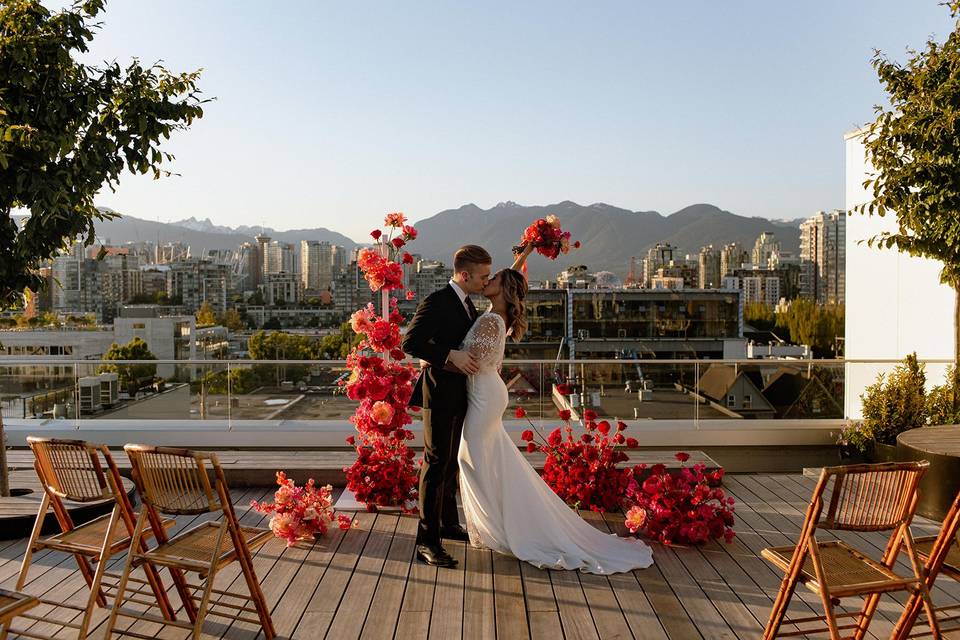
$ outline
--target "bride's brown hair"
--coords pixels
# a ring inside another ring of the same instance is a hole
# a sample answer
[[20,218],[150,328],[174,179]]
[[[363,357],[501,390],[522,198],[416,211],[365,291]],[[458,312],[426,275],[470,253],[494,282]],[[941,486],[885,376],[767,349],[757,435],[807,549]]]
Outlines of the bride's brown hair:
[[527,329],[526,311],[524,301],[528,288],[527,281],[521,273],[513,269],[508,268],[503,271],[501,286],[501,292],[507,308],[507,325],[515,342],[520,341]]

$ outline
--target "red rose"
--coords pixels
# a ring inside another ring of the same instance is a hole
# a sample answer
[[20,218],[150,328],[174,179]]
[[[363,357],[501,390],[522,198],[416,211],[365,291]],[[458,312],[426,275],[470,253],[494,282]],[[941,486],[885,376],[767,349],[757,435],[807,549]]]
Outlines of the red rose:
[[571,417],[571,413],[570,410],[563,409],[558,412],[559,418],[564,421],[569,421]]
[[622,431],[626,429],[627,428],[627,424],[622,421],[617,421],[616,425],[618,431]]
[[398,349],[394,349],[390,351],[390,357],[395,360],[404,360],[405,354],[402,350]]
[[622,444],[625,442],[625,438],[622,433],[617,433],[613,438],[614,442],[617,444]]
[[626,441],[626,446],[631,449],[636,448],[640,445],[637,439],[633,438],[627,438]]
[[583,416],[585,421],[591,422],[596,420],[598,414],[594,410],[590,409],[585,409]]
[[415,240],[417,237],[417,230],[413,227],[408,225],[404,225],[402,229],[405,237],[409,240]]
[[598,423],[597,427],[598,431],[604,435],[608,434],[611,428],[611,424],[605,420]]
[[572,387],[567,384],[557,384],[556,387],[557,392],[561,395],[567,396],[572,393]]
[[578,240],[573,243],[573,247],[578,250],[581,246],[581,242]]
[[398,237],[392,240],[392,244],[398,249],[402,248],[406,243],[403,239]]
[[683,463],[687,462],[690,458],[689,454],[685,452],[679,452],[675,454],[675,458],[680,462]]
[[528,453],[532,453],[536,451],[537,449],[537,445],[533,442],[528,442],[527,447],[526,445],[526,450]]
[[382,235],[382,231],[378,229],[374,229],[370,234],[374,240],[379,240],[379,239]]
[[548,439],[548,443],[552,446],[558,446],[562,441],[562,434],[560,428],[556,428],[549,434]]
[[348,445],[354,446],[355,444],[355,437],[353,435],[346,437],[346,441]]
[[522,418],[526,417],[526,413],[525,409],[521,407],[517,407],[515,411],[515,417],[518,419],[522,419]]
[[588,443],[592,442],[593,438],[593,436],[592,435],[588,433],[584,433],[581,437],[581,439],[584,443]]
[[533,434],[532,430],[524,430],[521,435],[521,440],[528,442],[532,442],[534,438],[534,434]]
[[402,258],[402,262],[405,264],[411,264],[414,262],[413,257],[409,252],[404,252]]
[[406,299],[408,300],[412,300],[416,297],[416,293],[412,290],[408,290],[406,293]]

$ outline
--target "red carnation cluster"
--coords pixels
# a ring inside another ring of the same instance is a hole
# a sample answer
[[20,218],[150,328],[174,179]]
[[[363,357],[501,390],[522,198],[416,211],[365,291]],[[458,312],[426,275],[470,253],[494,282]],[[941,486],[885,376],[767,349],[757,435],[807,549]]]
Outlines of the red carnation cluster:
[[318,488],[312,478],[305,485],[298,488],[292,479],[288,479],[283,471],[277,471],[276,480],[279,487],[276,491],[273,503],[251,502],[251,508],[261,513],[271,514],[270,527],[275,536],[286,541],[288,547],[301,540],[310,541],[316,536],[326,534],[327,524],[336,521],[341,529],[348,529],[351,524],[351,517],[344,515],[335,515],[332,506],[332,487],[328,485]]
[[[578,508],[601,512],[620,510],[634,483],[632,468],[617,466],[629,460],[625,450],[627,441],[622,432],[628,425],[618,421],[615,428],[607,421],[598,421],[595,411],[587,410],[584,414],[584,432],[576,437],[570,422],[571,413],[567,410],[560,410],[559,415],[566,425],[553,430],[539,446],[534,442],[534,431],[529,430],[522,432],[521,439],[527,442],[527,451],[532,452],[538,449],[546,454],[542,478],[566,503]],[[637,446],[636,440],[630,439],[633,447]],[[518,410],[517,417],[522,417]]]
[[[559,218],[554,215],[550,215],[539,219],[529,226],[524,232],[521,239],[521,244],[514,248],[515,252],[520,253],[527,245],[532,245],[538,253],[552,260],[557,258],[561,254],[566,254],[571,247],[570,239],[571,235],[569,231],[564,231],[561,227]],[[580,246],[580,242],[576,241],[571,245],[577,250]]]
[[[627,511],[626,524],[632,533],[642,533],[665,544],[701,544],[713,539],[723,538],[726,542],[731,542],[735,534],[732,528],[734,521],[734,498],[726,496],[719,484],[724,474],[723,469],[707,473],[705,465],[699,463],[689,467],[683,466],[679,472],[668,472],[664,464],[658,464],[650,467],[650,474],[639,487],[634,486],[630,499],[636,505]],[[682,464],[689,459],[689,455],[683,451],[675,455]],[[639,465],[638,470],[646,470],[646,465]]]

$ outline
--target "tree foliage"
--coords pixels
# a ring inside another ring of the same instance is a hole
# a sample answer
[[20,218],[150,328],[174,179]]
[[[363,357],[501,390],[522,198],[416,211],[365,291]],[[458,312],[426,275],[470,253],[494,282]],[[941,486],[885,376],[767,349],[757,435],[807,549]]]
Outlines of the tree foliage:
[[[141,363],[139,364],[112,364],[102,365],[98,368],[98,372],[114,372],[118,374],[119,383],[132,397],[143,385],[151,383],[156,376],[156,364]],[[131,361],[157,360],[144,340],[135,336],[131,341],[124,345],[113,344],[104,356],[103,360]]]
[[942,262],[941,281],[956,288],[960,285],[960,1],[955,0],[947,4],[956,25],[943,44],[930,39],[920,51],[912,51],[904,64],[890,59],[878,51],[874,56],[873,65],[888,95],[889,106],[876,106],[876,120],[866,128],[863,140],[867,156],[875,171],[863,184],[871,193],[872,199],[855,209],[859,212],[883,216],[890,212],[896,216],[898,231],[880,233],[869,241],[872,246],[895,247],[912,255],[934,259]]
[[207,301],[204,301],[196,313],[196,323],[198,327],[206,327],[216,325],[216,317],[212,307]]
[[836,339],[844,336],[845,326],[844,306],[840,305],[820,305],[809,299],[798,298],[791,301],[788,308],[776,316],[776,326],[786,329],[789,333],[789,341],[796,344],[803,344],[811,346],[817,356],[836,355]]
[[219,317],[219,324],[233,332],[243,330],[247,326],[239,311],[233,308],[229,308]]
[[744,305],[744,322],[752,326],[760,331],[765,331],[774,328],[776,321],[775,315],[772,309],[766,304],[762,302],[751,302]]
[[[92,245],[95,222],[115,215],[97,210],[93,198],[105,185],[113,190],[124,170],[161,177],[172,155],[161,150],[161,142],[203,115],[197,85],[199,71],[172,74],[159,64],[144,66],[135,60],[123,68],[115,61],[96,66],[80,62],[95,34],[104,0],[76,0],[63,10],[51,11],[38,0],[11,0],[0,4],[0,129],[0,308],[16,303],[26,287],[38,292],[45,283],[37,268],[79,237]],[[13,216],[18,208],[30,213],[22,226]]]

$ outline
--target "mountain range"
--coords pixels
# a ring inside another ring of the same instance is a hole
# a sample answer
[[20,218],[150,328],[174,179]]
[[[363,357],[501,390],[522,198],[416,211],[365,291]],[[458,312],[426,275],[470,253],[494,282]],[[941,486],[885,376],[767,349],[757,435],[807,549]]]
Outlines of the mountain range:
[[[487,210],[471,204],[444,211],[415,223],[419,238],[407,247],[413,253],[450,263],[453,251],[465,242],[479,244],[490,250],[497,266],[511,263],[511,247],[518,242],[524,228],[537,218],[553,213],[583,246],[553,262],[535,256],[530,259],[530,276],[535,279],[551,278],[568,266],[584,264],[594,271],[609,270],[621,276],[626,274],[631,256],[641,258],[656,242],[667,242],[680,248],[682,254],[696,254],[702,246],[712,244],[717,247],[736,241],[749,250],[762,231],[774,232],[785,251],[799,252],[799,220],[785,221],[740,216],[710,204],[694,204],[669,215],[653,211],[632,211],[601,203],[586,205],[565,201],[545,206],[524,206],[505,201]],[[97,224],[97,235],[102,241],[117,244],[134,241],[182,242],[191,246],[194,256],[206,249],[230,249],[262,232],[274,239],[297,244],[304,239],[325,241],[351,248],[361,244],[340,233],[326,228],[300,229],[280,231],[269,228],[224,226],[193,218],[170,223],[164,223],[125,216]]]

